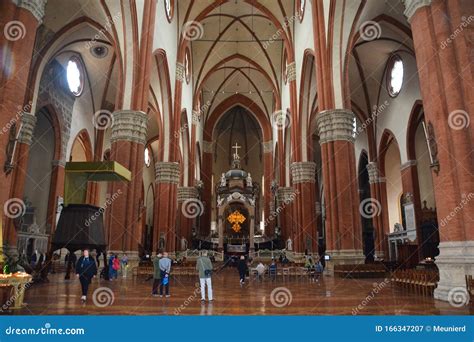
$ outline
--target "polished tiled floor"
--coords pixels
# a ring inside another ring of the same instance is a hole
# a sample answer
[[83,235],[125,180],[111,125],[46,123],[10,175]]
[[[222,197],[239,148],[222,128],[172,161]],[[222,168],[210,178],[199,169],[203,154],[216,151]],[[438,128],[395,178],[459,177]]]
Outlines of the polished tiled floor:
[[[199,292],[196,287],[196,278],[181,276],[171,280],[171,298],[157,298],[150,295],[152,283],[141,278],[130,278],[113,281],[93,280],[86,305],[80,303],[80,285],[78,280],[65,281],[63,274],[50,275],[50,282],[46,284],[36,285],[28,289],[25,297],[26,307],[14,313],[16,314],[31,315],[44,314],[48,315],[97,314],[126,315],[287,315],[349,315],[353,314],[368,315],[451,315],[472,314],[467,307],[456,308],[447,303],[395,289],[388,280],[385,284],[384,279],[343,279],[326,276],[319,282],[313,282],[303,279],[278,280],[274,282],[267,279],[263,282],[248,281],[244,286],[240,286],[237,272],[233,269],[226,269],[213,277],[214,296],[215,300],[213,304],[201,304]],[[94,290],[97,299],[93,301]]]

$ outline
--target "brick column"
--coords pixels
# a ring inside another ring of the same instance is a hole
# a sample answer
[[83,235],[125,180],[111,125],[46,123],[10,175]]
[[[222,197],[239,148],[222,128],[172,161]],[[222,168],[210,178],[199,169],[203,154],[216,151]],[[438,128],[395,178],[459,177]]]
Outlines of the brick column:
[[[177,190],[178,214],[178,220],[177,218],[178,225],[177,229],[178,241],[181,241],[182,238],[186,239],[189,248],[191,247],[192,235],[192,228],[198,216],[202,215],[204,208],[202,202],[198,198],[198,191],[196,187],[178,187]],[[178,245],[178,250],[182,250],[182,246]]]
[[361,263],[365,260],[362,249],[362,237],[359,208],[359,203],[353,132],[353,125],[354,115],[351,111],[344,109],[333,109],[320,112],[317,116],[317,123],[322,153],[322,160],[326,213],[326,238],[327,252],[332,258],[332,265],[346,263]]
[[292,180],[296,193],[296,203],[299,203],[298,208],[297,221],[297,234],[294,240],[295,252],[303,252],[307,249],[311,253],[317,252],[317,224],[315,214],[315,191],[316,169],[316,164],[313,162],[295,162],[291,164],[290,168],[292,175]]
[[[32,140],[37,119],[36,116],[26,112],[21,112],[21,125],[16,146],[15,156],[14,157],[16,162],[13,165],[13,170],[11,179],[12,185],[9,198],[23,200],[25,181],[27,173],[29,151]],[[7,217],[3,233],[3,242],[5,250],[8,255],[17,255],[17,238],[16,229],[12,218]]]
[[177,201],[177,188],[180,178],[180,165],[176,162],[157,162],[155,166],[155,180],[157,187],[157,192],[155,204],[154,244],[154,252],[160,247],[159,241],[163,238],[165,243],[163,247],[166,251],[173,252],[176,250],[176,242],[177,238],[176,233],[176,223],[173,217],[176,217]]
[[470,1],[459,2],[457,1],[405,0],[406,15],[411,25],[426,123],[432,124],[431,151],[439,163],[439,172],[432,172],[441,242],[439,246],[440,254],[435,260],[440,272],[440,280],[434,294],[435,298],[446,300],[452,299],[453,289],[465,287],[465,274],[474,274],[474,229],[472,229],[472,217],[474,217],[474,163],[473,146],[474,126],[471,121],[474,110],[474,103],[472,99],[473,78],[472,67],[472,24],[467,23],[474,12],[474,3]]
[[203,237],[210,235],[212,202],[212,165],[213,161],[212,154],[213,153],[212,149],[213,145],[212,142],[203,141],[202,148],[202,158],[201,179],[204,183],[203,196],[202,200],[205,207],[203,215],[201,217],[199,230],[199,235]]
[[[386,197],[384,201],[382,193],[385,191],[385,178],[380,177],[380,172],[376,162],[369,162],[367,165],[372,203],[373,203],[373,209],[371,217],[375,233],[375,253],[377,257],[382,258],[388,257],[388,246],[387,235],[389,231],[387,226],[388,222],[388,214]],[[385,215],[386,220],[383,219]]]
[[[31,104],[24,106],[24,101],[37,28],[42,21],[47,0],[6,0],[0,2],[0,67],[0,128],[10,127],[14,123],[19,124],[18,109],[26,110]],[[14,194],[16,198],[23,198],[23,193],[15,190],[16,184],[12,182],[22,177],[15,171],[11,176],[1,171],[0,178],[0,206],[3,208],[6,201]],[[11,221],[3,212],[1,217],[3,230],[4,243],[16,250],[16,233]],[[16,149],[16,155],[24,155],[28,148],[24,141],[17,144]],[[7,146],[9,135],[6,130],[0,134],[0,146]],[[5,151],[0,154],[0,166],[3,170],[6,160]],[[18,186],[24,187],[24,182]],[[29,156],[26,152],[26,161]]]
[[113,113],[113,120],[111,140],[111,159],[118,162],[132,172],[132,178],[130,182],[114,182],[111,186],[111,197],[114,194],[120,194],[111,204],[108,213],[108,243],[110,251],[119,252],[126,252],[128,256],[134,259],[138,256],[138,246],[141,236],[140,217],[139,208],[141,192],[136,190],[142,188],[142,173],[144,162],[144,146],[146,142],[147,126],[147,114],[141,111],[125,110],[120,110]]
[[265,196],[263,197],[264,203],[264,215],[266,224],[265,229],[265,235],[269,237],[269,238],[273,238],[275,231],[275,220],[269,220],[270,214],[271,205],[272,197],[271,186],[274,175],[273,168],[273,141],[272,140],[263,143],[263,150],[264,154],[263,158],[264,162]]
[[286,242],[289,237],[294,241],[296,234],[295,225],[292,219],[293,208],[293,204],[296,195],[294,187],[279,187],[277,191],[277,204],[275,210],[275,214],[279,215],[280,219],[281,231],[281,235],[284,242]]

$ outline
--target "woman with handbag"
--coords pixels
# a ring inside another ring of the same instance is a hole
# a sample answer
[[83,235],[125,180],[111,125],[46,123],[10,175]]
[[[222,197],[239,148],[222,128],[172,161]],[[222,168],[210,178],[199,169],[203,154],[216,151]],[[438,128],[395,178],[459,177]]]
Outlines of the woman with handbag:
[[204,251],[201,256],[197,259],[196,268],[199,272],[200,284],[201,300],[204,304],[205,300],[205,289],[207,284],[208,299],[210,303],[213,301],[212,280],[211,280],[213,268],[212,263],[208,255],[207,251]]

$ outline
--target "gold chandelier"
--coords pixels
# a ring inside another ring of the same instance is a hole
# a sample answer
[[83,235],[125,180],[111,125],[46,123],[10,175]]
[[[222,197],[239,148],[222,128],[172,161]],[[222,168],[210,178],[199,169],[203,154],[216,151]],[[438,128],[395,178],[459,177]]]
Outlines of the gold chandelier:
[[232,224],[232,229],[237,233],[241,230],[241,226],[240,225],[246,220],[245,216],[241,214],[238,210],[236,210],[230,214],[227,218],[228,222]]

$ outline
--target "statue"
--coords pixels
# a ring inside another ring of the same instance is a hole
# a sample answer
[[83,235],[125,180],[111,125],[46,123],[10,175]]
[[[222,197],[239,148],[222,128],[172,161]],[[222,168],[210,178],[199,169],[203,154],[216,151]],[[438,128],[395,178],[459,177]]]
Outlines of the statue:
[[251,187],[252,185],[252,180],[251,175],[249,172],[248,175],[246,179],[247,187]]
[[221,187],[225,187],[226,185],[225,173],[222,173],[221,178],[220,185]]
[[292,242],[291,238],[288,238],[287,243],[287,250],[292,251]]
[[186,251],[187,249],[187,244],[188,246],[187,239],[183,236],[181,239],[181,249],[182,251]]
[[403,226],[399,223],[395,223],[394,226],[394,232],[402,232],[404,230]]

